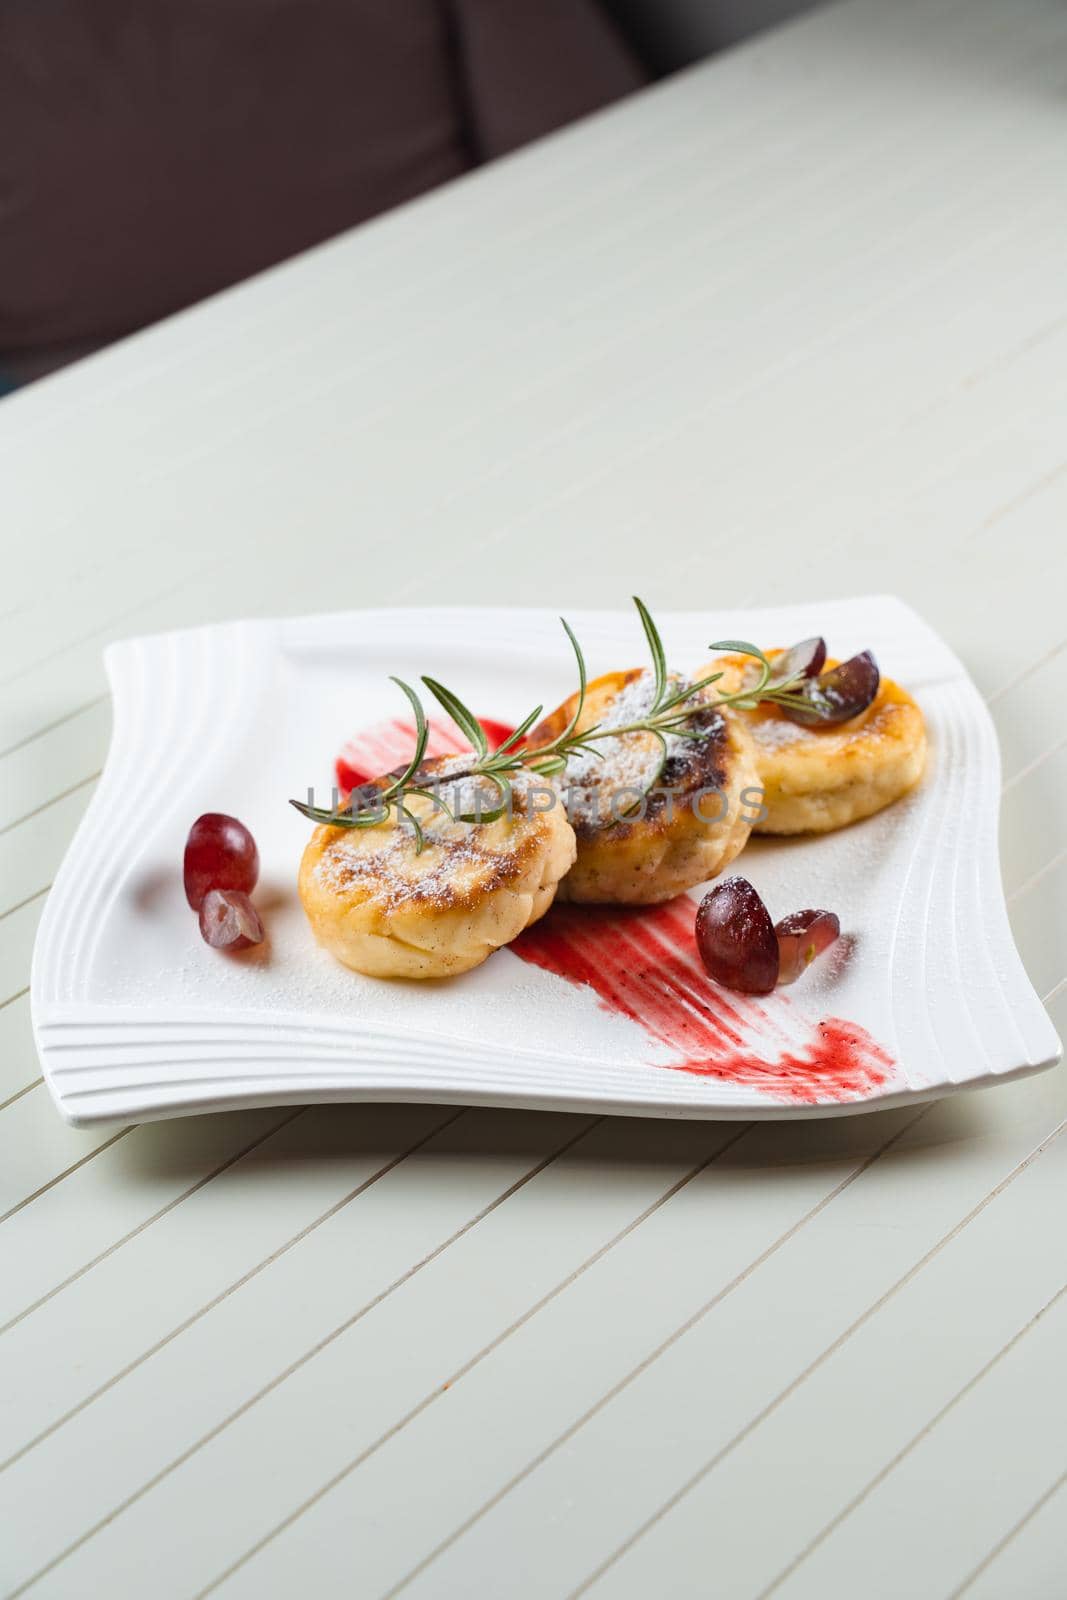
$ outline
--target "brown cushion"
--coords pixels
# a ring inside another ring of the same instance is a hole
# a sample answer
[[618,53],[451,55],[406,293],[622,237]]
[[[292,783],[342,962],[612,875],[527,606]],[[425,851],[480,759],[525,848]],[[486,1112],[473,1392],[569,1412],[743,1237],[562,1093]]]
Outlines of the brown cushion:
[[450,36],[439,0],[4,0],[0,7],[0,350],[112,335],[148,322],[467,169],[470,163]]
[[468,90],[472,137],[478,154],[485,160],[500,155],[632,92],[648,80],[597,0],[453,0],[460,54]]
[[0,0],[0,343],[8,370],[46,371],[77,345],[105,342],[219,289],[635,88],[642,79],[595,0]]

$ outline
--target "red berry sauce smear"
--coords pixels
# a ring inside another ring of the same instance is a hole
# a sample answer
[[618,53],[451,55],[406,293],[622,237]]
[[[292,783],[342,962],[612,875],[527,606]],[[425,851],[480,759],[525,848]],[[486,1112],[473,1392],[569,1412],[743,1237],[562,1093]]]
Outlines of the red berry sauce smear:
[[[338,788],[345,793],[407,762],[412,754],[416,733],[414,722],[402,717],[381,722],[360,733],[345,744],[334,763]],[[427,754],[433,756],[463,753],[471,748],[452,722],[430,717],[428,721],[429,731]],[[510,736],[513,727],[492,719],[478,718],[493,748]]]
[[[861,1101],[890,1079],[894,1063],[886,1051],[860,1026],[832,1016],[815,1022],[802,1017],[790,999],[776,994],[772,1006],[747,996],[728,992],[709,980],[701,965],[694,938],[695,902],[684,896],[660,906],[630,909],[556,904],[542,920],[524,932],[509,948],[524,960],[575,984],[591,987],[603,1008],[639,1023],[652,1038],[673,1050],[678,1059],[666,1064],[669,1068],[755,1088],[793,1104]],[[802,1022],[810,1041],[798,1050],[794,1036],[786,1036],[773,1011],[788,1005],[790,1022]],[[782,1038],[781,1052],[764,1054],[752,1047],[753,1036],[774,1037]]]

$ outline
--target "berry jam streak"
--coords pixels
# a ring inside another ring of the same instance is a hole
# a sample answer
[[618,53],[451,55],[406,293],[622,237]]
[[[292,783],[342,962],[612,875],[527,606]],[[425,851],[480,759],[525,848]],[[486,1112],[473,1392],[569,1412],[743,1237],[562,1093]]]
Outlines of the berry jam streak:
[[520,958],[575,984],[591,987],[604,1009],[630,1018],[679,1057],[668,1068],[752,1087],[795,1104],[861,1100],[887,1081],[894,1062],[860,1026],[832,1017],[814,1023],[803,1020],[809,1036],[805,1044],[797,1046],[794,1027],[787,1034],[774,1014],[788,1005],[790,1022],[802,1020],[786,996],[777,996],[768,1004],[724,990],[710,982],[699,963],[694,938],[695,903],[684,896],[660,906],[635,908],[581,906],[559,903],[509,947]]
[[[384,721],[362,732],[345,744],[335,762],[335,774],[339,789],[347,792],[408,762],[414,748],[416,733],[414,721],[398,718]],[[428,757],[464,753],[471,748],[454,724],[430,717],[428,721],[429,735],[426,750]],[[511,726],[492,719],[478,718],[492,749],[504,742],[514,730]]]

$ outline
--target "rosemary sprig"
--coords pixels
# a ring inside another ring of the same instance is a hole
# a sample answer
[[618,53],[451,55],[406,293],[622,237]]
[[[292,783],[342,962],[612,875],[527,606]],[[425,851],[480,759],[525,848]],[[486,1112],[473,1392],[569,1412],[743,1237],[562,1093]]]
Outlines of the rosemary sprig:
[[404,771],[375,793],[373,804],[327,810],[294,799],[290,803],[312,822],[343,828],[366,828],[382,824],[393,807],[411,829],[418,854],[425,846],[425,828],[407,802],[413,795],[429,800],[455,821],[489,823],[509,811],[513,802],[511,778],[522,769],[547,777],[563,773],[570,758],[579,752],[602,756],[598,742],[639,733],[655,735],[665,749],[668,734],[697,741],[708,736],[707,731],[691,726],[691,719],[700,712],[727,705],[750,710],[762,701],[804,708],[808,704],[795,690],[803,674],[776,680],[770,660],[748,641],[722,640],[708,645],[711,651],[726,651],[751,658],[759,666],[755,679],[738,690],[694,702],[694,698],[723,678],[718,670],[689,685],[671,679],[660,633],[646,605],[635,595],[634,600],[648,643],[654,677],[652,705],[644,716],[621,726],[596,723],[579,731],[588,685],[586,663],[578,640],[566,619],[560,619],[573,649],[579,679],[574,708],[566,727],[551,742],[533,747],[519,746],[543,714],[540,705],[523,718],[512,734],[493,751],[477,718],[452,690],[427,675],[421,682],[472,745],[472,759],[464,771],[448,775],[450,787],[469,779],[483,780],[497,791],[500,804],[470,812],[453,811],[435,790],[418,781],[429,735],[426,715],[418,694],[400,678],[392,678],[410,702],[415,715],[416,747]]

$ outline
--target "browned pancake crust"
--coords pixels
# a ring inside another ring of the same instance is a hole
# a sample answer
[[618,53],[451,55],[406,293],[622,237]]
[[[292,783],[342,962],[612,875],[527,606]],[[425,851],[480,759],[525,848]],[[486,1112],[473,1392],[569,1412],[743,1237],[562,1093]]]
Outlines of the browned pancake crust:
[[[373,976],[439,977],[467,971],[548,910],[560,879],[574,860],[575,838],[561,804],[544,811],[526,806],[521,782],[516,782],[514,814],[478,824],[455,822],[422,797],[409,797],[409,806],[418,813],[425,831],[425,847],[418,853],[412,832],[400,823],[394,810],[381,824],[360,830],[326,826],[317,827],[306,848],[299,875],[300,898],[318,939],[347,965]],[[429,786],[439,765],[456,766],[455,756],[427,761],[421,777]],[[362,800],[389,781],[382,779],[360,791]]]
[[[758,805],[758,779],[746,730],[731,713],[716,708],[711,692],[705,691],[689,725],[706,736],[698,741],[687,741],[669,756],[654,786],[665,793],[649,793],[644,814],[602,824],[573,807],[570,816],[578,844],[577,861],[559,888],[559,898],[596,903],[648,904],[665,900],[716,875],[735,858],[747,841]],[[589,683],[578,729],[582,732],[603,721],[617,697],[644,675],[646,669],[636,668],[603,675]],[[578,701],[574,694],[545,719],[529,735],[531,745],[549,743],[567,727]],[[692,801],[705,789],[718,789],[726,797],[727,813],[720,822],[693,815]],[[753,792],[747,803],[741,798],[746,789]]]

